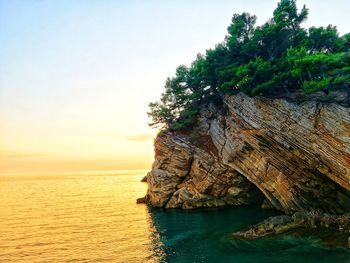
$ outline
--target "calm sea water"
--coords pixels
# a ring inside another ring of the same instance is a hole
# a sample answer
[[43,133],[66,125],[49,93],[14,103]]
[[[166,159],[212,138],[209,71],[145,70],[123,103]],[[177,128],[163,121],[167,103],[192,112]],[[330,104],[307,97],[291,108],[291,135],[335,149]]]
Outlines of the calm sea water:
[[0,177],[0,262],[255,262],[350,262],[350,253],[347,249],[322,247],[316,235],[306,238],[285,235],[281,237],[267,238],[247,242],[231,240],[229,234],[233,231],[257,222],[275,213],[275,212],[252,207],[238,208],[204,209],[190,211],[153,209],[135,203],[135,199],[145,194],[146,185],[139,182],[143,175],[91,175],[24,177]]

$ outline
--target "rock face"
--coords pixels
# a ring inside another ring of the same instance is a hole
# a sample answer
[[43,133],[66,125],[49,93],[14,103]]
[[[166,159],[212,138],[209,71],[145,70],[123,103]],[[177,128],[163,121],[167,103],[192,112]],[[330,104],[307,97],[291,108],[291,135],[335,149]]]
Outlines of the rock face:
[[171,208],[187,208],[223,206],[228,204],[235,205],[249,204],[262,201],[262,195],[258,189],[243,176],[233,169],[221,162],[218,157],[215,147],[210,140],[205,143],[212,147],[213,152],[207,151],[192,144],[188,141],[188,137],[184,135],[180,136],[167,134],[166,136],[158,136],[155,141],[155,159],[152,170],[147,177],[148,186],[147,199],[153,206]]
[[323,243],[326,243],[325,240],[331,245],[341,246],[346,248],[350,248],[349,239],[348,235],[350,230],[350,215],[332,215],[313,212],[297,212],[292,215],[284,215],[271,217],[263,221],[244,230],[236,232],[232,234],[232,239],[240,239],[247,240],[254,239],[270,235],[276,235],[288,232],[298,231],[301,229],[305,232],[316,229],[319,231],[323,231]]
[[325,104],[314,101],[300,103],[287,101],[282,99],[269,99],[239,94],[225,98],[224,105],[219,108],[209,105],[202,109],[198,123],[192,130],[181,134],[166,133],[157,137],[155,141],[155,160],[151,171],[147,177],[148,187],[147,202],[154,206],[172,208],[187,208],[250,204],[264,202],[264,206],[271,206],[287,214],[292,214],[299,211],[316,211],[337,214],[350,213],[350,109],[336,104]]

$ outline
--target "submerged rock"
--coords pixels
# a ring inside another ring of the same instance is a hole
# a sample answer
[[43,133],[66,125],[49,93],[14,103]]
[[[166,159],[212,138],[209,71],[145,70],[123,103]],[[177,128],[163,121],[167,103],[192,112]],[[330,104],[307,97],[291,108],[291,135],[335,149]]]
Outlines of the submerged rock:
[[[292,231],[301,228],[305,230],[317,228],[318,229],[328,229],[330,234],[339,233],[342,235],[349,233],[350,229],[350,215],[334,215],[324,214],[316,212],[297,212],[290,216],[288,215],[277,216],[271,217],[255,225],[251,226],[244,230],[233,233],[231,237],[235,238],[247,240],[259,238],[266,236],[272,235],[276,235]],[[344,247],[349,247],[348,244],[343,244]],[[344,239],[342,242],[344,243]]]
[[297,228],[306,226],[308,221],[308,215],[300,212],[295,214],[292,216],[284,215],[271,217],[253,226],[250,226],[247,230],[240,231],[233,233],[233,237],[237,238],[248,239],[253,239],[262,237],[267,235],[280,234],[291,230]]

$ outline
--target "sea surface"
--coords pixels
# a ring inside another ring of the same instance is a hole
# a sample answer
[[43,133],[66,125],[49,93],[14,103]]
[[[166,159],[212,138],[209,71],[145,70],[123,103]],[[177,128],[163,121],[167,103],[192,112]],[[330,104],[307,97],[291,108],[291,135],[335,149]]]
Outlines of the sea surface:
[[287,235],[250,241],[238,241],[230,238],[230,233],[277,213],[270,210],[263,210],[257,207],[251,207],[190,210],[192,211],[153,209],[141,204],[136,204],[135,200],[146,193],[146,185],[140,181],[144,174],[127,174],[102,173],[96,174],[33,176],[16,176],[0,177],[0,262],[207,262],[326,262],[350,262],[350,249],[323,246],[316,234],[305,238],[294,235]]

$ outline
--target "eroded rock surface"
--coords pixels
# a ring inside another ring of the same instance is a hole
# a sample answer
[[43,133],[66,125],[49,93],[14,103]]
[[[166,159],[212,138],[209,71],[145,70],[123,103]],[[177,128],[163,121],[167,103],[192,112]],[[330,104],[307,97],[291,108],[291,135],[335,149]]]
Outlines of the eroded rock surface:
[[[183,135],[175,135],[168,134],[165,136],[158,136],[155,141],[155,160],[152,170],[147,177],[148,186],[147,199],[153,206],[172,208],[186,208],[209,207],[228,205],[239,205],[257,203],[262,202],[262,195],[258,189],[243,176],[233,169],[222,163],[216,155],[201,148],[197,147],[190,143],[187,136]],[[205,142],[215,148],[211,141]]]
[[333,243],[345,247],[350,248],[349,240],[350,222],[350,215],[333,215],[314,212],[297,212],[290,216],[286,215],[276,216],[268,218],[265,220],[244,230],[233,233],[232,236],[235,239],[249,240],[271,235],[276,235],[296,231],[302,229],[306,232],[311,229],[326,230],[328,233],[328,240],[330,235],[334,235],[334,233],[340,233],[331,239],[333,239]]
[[[147,177],[148,186],[147,201],[154,206],[173,208],[187,208],[250,204],[264,202],[264,206],[271,206],[290,215],[299,211],[317,211],[335,214],[350,213],[350,109],[336,104],[324,104],[314,101],[301,103],[291,102],[281,99],[270,99],[255,97],[249,97],[243,94],[226,97],[223,107],[218,108],[210,105],[202,109],[198,123],[193,130],[182,134],[167,133],[157,137],[155,141],[155,159],[152,170]],[[192,137],[199,137],[197,141],[190,142]]]

